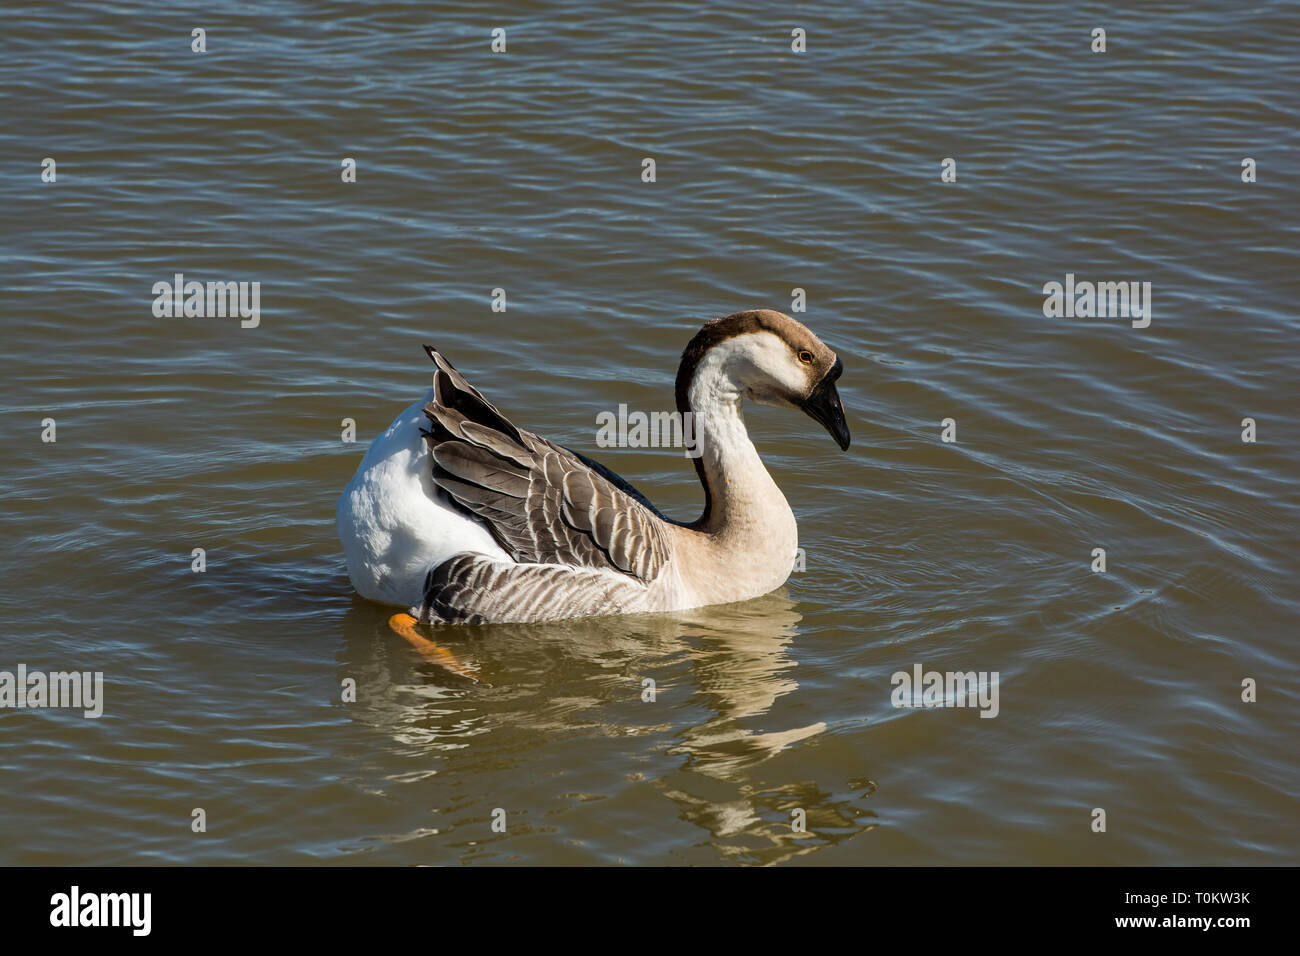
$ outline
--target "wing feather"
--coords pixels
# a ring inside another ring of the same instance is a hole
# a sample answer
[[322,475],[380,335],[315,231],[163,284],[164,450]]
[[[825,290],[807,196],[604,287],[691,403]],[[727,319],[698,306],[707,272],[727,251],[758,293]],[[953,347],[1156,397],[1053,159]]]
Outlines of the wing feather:
[[609,571],[533,563],[519,564],[495,561],[483,555],[461,553],[431,569],[426,578],[423,603],[410,610],[422,622],[469,624],[498,623],[527,623],[620,612],[634,606],[643,595],[646,587],[628,576]]
[[[432,425],[427,435],[433,454],[433,482],[459,504],[483,520],[499,543],[518,563],[563,566],[620,572],[644,584],[654,579],[666,563],[669,551],[663,517],[628,482],[597,463],[513,425],[436,350],[426,347],[436,366],[434,398],[424,410]],[[480,581],[464,567],[456,583],[442,582],[467,600],[487,593]]]

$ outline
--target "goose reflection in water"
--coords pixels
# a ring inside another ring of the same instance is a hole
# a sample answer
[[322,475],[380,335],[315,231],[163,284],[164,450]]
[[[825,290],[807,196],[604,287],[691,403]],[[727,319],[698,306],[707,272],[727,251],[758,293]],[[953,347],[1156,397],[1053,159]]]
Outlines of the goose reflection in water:
[[[584,619],[545,624],[423,629],[452,660],[423,656],[386,627],[381,610],[357,600],[346,618],[345,672],[358,680],[358,699],[348,713],[386,735],[409,757],[421,756],[427,766],[392,782],[436,778],[443,789],[457,783],[492,793],[494,777],[509,766],[512,782],[523,794],[553,797],[569,769],[583,774],[586,800],[612,799],[631,786],[650,786],[679,807],[678,817],[708,833],[706,861],[721,856],[743,862],[778,862],[849,838],[874,827],[874,814],[859,805],[863,795],[837,798],[812,780],[792,782],[788,773],[764,782],[764,765],[783,753],[808,745],[827,730],[825,723],[775,727],[772,712],[779,699],[802,693],[790,649],[801,619],[795,604],[780,591],[751,601],[666,614]],[[520,831],[513,821],[508,835],[490,833],[485,823],[495,804],[479,808],[447,803],[448,794],[435,792],[436,814],[457,818],[441,834],[466,826],[478,832],[474,845],[507,840]],[[628,844],[621,857],[631,862],[658,858],[655,848]],[[560,749],[586,740],[590,754],[560,765]],[[803,811],[807,832],[796,832],[794,811]],[[698,833],[682,835],[690,847],[700,846]],[[606,747],[611,738],[625,738],[612,754]],[[874,785],[864,780],[853,788],[870,792]],[[601,813],[594,803],[581,812]]]

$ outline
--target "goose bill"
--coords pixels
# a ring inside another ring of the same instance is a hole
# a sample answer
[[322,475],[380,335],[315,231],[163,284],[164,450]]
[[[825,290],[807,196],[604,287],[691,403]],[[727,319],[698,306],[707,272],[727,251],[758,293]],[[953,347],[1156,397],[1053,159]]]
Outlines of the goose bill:
[[823,378],[800,406],[803,411],[816,421],[823,425],[842,450],[847,450],[850,443],[850,434],[845,417],[843,407],[834,383],[842,369],[842,363],[837,360],[836,364]]

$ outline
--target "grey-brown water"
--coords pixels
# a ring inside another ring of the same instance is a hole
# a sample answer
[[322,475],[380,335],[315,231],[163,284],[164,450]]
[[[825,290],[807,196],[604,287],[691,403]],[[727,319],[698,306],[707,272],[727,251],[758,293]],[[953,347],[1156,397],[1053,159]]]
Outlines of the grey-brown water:
[[[569,1],[507,9],[388,3],[10,5],[0,35],[3,83],[4,429],[3,669],[103,671],[103,717],[52,709],[0,710],[0,861],[7,863],[1295,863],[1297,847],[1297,335],[1297,6],[1281,2],[1219,9],[1018,4],[663,4],[608,13]],[[702,498],[681,450],[596,447],[600,411],[670,409],[678,353],[702,320],[754,305],[791,311],[793,288],[806,290],[804,321],[841,354],[853,445],[847,453],[797,413],[751,409],[750,432],[798,516],[807,569],[759,601],[674,615],[455,631],[437,637],[482,679],[476,685],[420,658],[348,584],[334,527],[333,505],[368,444],[431,379],[421,343],[436,344],[516,422],[611,465],[675,517],[694,518]],[[260,282],[260,320],[154,316],[154,283],[187,280]],[[999,709],[893,707],[893,673],[923,670],[998,672]],[[1045,316],[1043,285],[1085,280],[1150,282],[1150,319]]]

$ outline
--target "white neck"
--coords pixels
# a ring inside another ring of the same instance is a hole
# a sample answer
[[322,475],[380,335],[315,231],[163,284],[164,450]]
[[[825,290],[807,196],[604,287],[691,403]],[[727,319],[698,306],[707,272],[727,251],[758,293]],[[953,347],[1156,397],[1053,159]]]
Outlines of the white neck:
[[788,571],[797,545],[797,531],[792,513],[783,494],[768,473],[746,432],[741,405],[745,393],[736,378],[745,366],[746,335],[728,341],[709,351],[701,360],[688,388],[688,400],[693,414],[697,447],[709,498],[708,510],[695,528],[714,537],[723,546],[743,552],[750,561],[770,555]]

